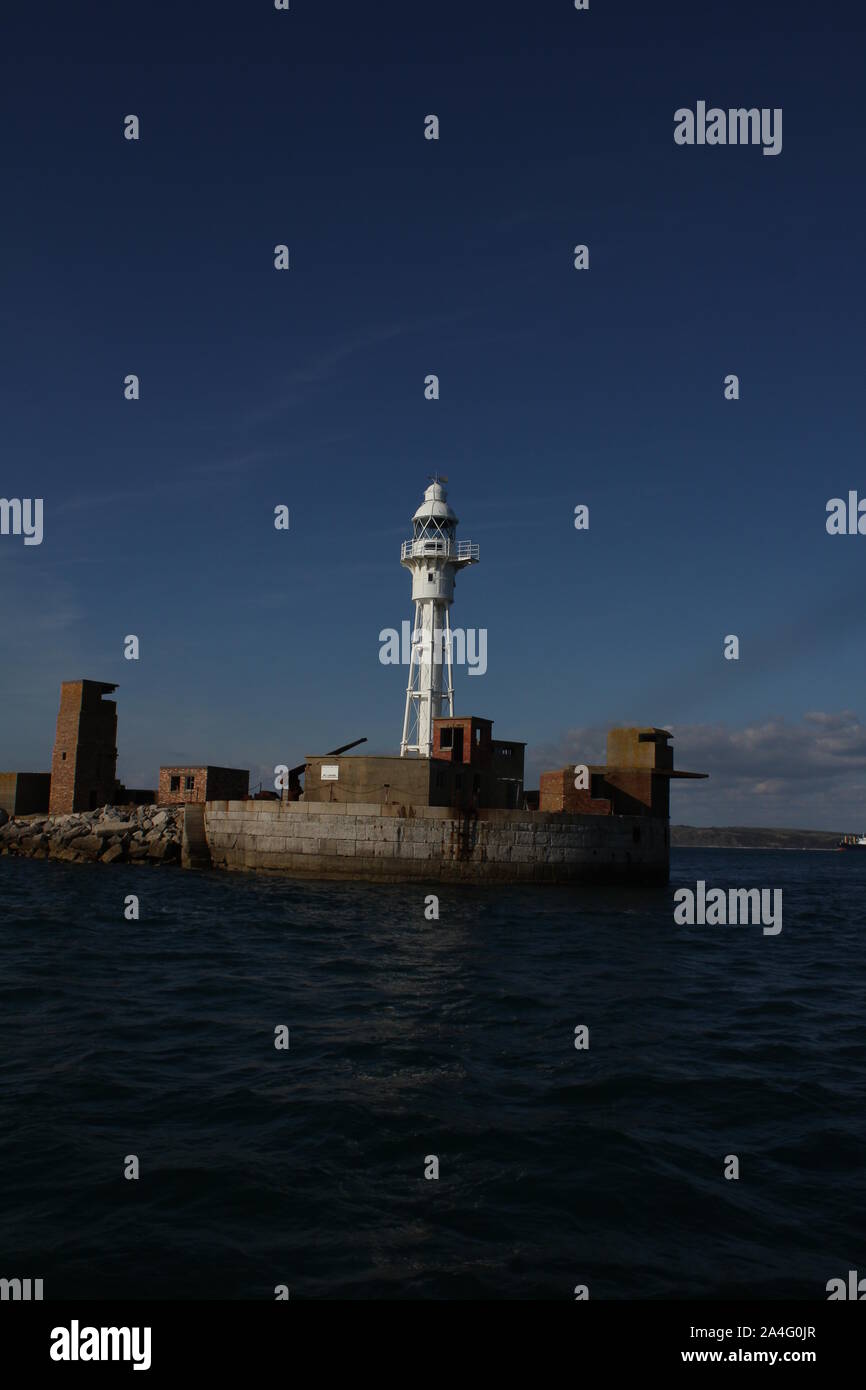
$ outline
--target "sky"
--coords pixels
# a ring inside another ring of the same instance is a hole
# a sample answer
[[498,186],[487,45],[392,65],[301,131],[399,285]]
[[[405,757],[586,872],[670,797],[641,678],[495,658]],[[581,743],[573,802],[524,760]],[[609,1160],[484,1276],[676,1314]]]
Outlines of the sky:
[[[20,7],[3,22],[0,497],[44,499],[43,544],[0,534],[0,769],[48,770],[62,679],[117,682],[119,775],[128,786],[155,787],[159,764],[204,762],[250,768],[254,786],[284,765],[366,735],[369,753],[398,751],[407,669],[380,663],[380,632],[412,617],[409,580],[398,553],[432,473],[446,474],[461,538],[479,542],[481,561],[459,575],[451,624],[487,632],[487,673],[455,672],[455,712],[493,718],[495,736],[527,742],[527,785],[545,768],[602,758],[606,728],[623,722],[672,728],[677,766],[712,774],[672,788],[675,822],[866,830],[866,736],[863,578],[866,536],[828,536],[826,502],[865,487],[864,401],[862,9],[853,3],[614,3],[400,3],[194,3]],[[674,112],[697,106],[782,108],[783,147],[676,145]],[[290,270],[274,269],[274,246],[289,246]],[[140,400],[123,398],[127,374],[140,377]],[[575,245],[589,247],[589,270],[574,270]],[[126,115],[139,116],[140,139],[124,139]],[[439,375],[440,399],[424,399],[427,375]],[[124,659],[126,635],[139,637],[139,660]],[[574,508],[589,506],[589,529],[575,530]],[[427,115],[439,116],[439,140],[424,139]],[[739,400],[724,399],[728,374],[739,376]],[[273,527],[279,504],[290,508],[289,530]],[[739,660],[723,656],[729,634],[739,636]]]

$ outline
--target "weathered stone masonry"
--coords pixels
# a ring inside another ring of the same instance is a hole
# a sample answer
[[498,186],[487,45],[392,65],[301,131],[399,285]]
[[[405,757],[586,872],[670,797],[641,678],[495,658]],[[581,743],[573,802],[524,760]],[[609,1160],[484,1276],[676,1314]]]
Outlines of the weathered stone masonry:
[[644,816],[607,817],[498,810],[455,818],[449,808],[419,807],[409,808],[369,804],[214,801],[205,805],[205,828],[213,866],[237,870],[267,870],[320,877],[406,880],[567,882],[600,880],[667,882],[669,859],[667,822]]

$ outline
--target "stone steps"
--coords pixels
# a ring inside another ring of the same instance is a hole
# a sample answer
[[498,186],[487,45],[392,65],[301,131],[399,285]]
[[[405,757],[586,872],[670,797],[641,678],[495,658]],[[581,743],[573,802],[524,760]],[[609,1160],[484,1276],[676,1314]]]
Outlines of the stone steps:
[[182,851],[182,867],[196,869],[212,867],[211,857],[205,829],[204,808],[201,804],[187,804],[184,808]]

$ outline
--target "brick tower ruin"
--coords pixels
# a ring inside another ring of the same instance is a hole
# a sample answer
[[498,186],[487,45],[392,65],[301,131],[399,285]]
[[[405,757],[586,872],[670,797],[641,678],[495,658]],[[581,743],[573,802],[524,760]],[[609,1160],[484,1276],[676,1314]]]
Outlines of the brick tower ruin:
[[116,684],[84,680],[62,683],[52,767],[49,810],[53,814],[93,809],[113,802],[115,796],[117,752],[117,702],[101,698],[117,689]]

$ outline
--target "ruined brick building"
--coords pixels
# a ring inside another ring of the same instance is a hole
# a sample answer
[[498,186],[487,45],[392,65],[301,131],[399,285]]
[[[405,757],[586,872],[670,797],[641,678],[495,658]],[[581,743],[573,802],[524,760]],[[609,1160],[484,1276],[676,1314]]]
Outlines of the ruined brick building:
[[0,772],[0,810],[5,810],[9,816],[20,816],[44,813],[48,811],[50,791],[50,773],[14,772]]
[[[61,814],[94,810],[106,805],[153,804],[157,799],[156,789],[129,789],[117,781],[117,702],[104,698],[115,691],[118,685],[92,680],[62,681],[51,773],[0,772],[0,807],[10,815],[42,813]],[[221,797],[244,798],[248,795],[249,773],[245,770],[208,766],[163,767],[160,776],[159,799],[161,804],[176,805]]]
[[114,802],[116,798],[117,726],[116,702],[102,698],[116,690],[117,685],[96,681],[81,680],[62,683],[52,767],[49,810],[53,814],[95,809]]
[[546,812],[562,812],[572,814],[650,816],[667,821],[669,816],[671,780],[705,778],[707,774],[675,770],[670,731],[653,727],[621,727],[610,730],[607,737],[607,762],[603,765],[585,764],[589,782],[586,788],[576,786],[575,764],[541,774],[539,809]]
[[208,765],[174,765],[160,767],[157,801],[161,805],[181,805],[221,799],[242,800],[247,798],[249,793],[249,771]]
[[474,716],[433,718],[432,725],[432,756],[415,758],[378,756],[307,756],[304,795],[306,801],[375,803],[451,807],[465,811],[483,808],[516,809],[523,805],[524,743],[492,739],[493,721]]
[[641,816],[668,822],[670,785],[673,779],[702,777],[706,774],[675,771],[670,731],[651,727],[612,728],[607,737],[607,764],[586,766],[586,788],[576,787],[575,764],[541,774],[539,793],[524,790],[524,742],[493,739],[491,719],[468,717],[434,717],[431,757],[307,756],[305,767],[304,801],[309,802],[338,802],[451,808],[458,812],[534,810],[543,812],[600,817]]

